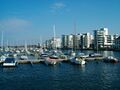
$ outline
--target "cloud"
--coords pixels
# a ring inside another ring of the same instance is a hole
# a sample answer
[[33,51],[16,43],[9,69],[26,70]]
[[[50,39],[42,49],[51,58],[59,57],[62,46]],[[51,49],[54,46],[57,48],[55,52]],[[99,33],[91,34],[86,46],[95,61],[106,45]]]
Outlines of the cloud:
[[24,19],[14,18],[8,18],[10,19],[1,20],[0,23],[0,28],[4,29],[4,30],[8,29],[13,30],[18,30],[23,29],[29,26],[30,24],[30,22]]
[[64,3],[60,2],[55,2],[57,3],[53,3],[50,8],[51,10],[49,11],[56,15],[57,14],[61,14],[65,12],[66,10],[66,5]]
[[62,9],[66,7],[67,6],[63,3],[59,2],[55,3],[54,3],[51,8],[54,9]]
[[65,8],[66,6],[64,3],[60,2],[55,2],[57,3],[53,3],[51,6],[52,11],[51,9],[52,13],[53,12],[61,10]]

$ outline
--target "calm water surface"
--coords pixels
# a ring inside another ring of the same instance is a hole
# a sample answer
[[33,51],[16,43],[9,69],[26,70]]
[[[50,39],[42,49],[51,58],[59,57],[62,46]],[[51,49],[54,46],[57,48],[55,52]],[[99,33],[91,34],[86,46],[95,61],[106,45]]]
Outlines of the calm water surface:
[[[98,61],[90,61],[84,66],[73,65],[69,63],[62,63],[58,65],[52,66],[47,66],[43,64],[35,64],[32,66],[28,64],[22,64],[15,68],[4,68],[0,67],[0,90],[120,90],[120,63],[115,64],[105,63],[101,61],[97,62]],[[105,55],[112,55],[118,58],[120,58],[120,52],[109,52],[105,51],[107,52],[101,52]],[[88,53],[87,51],[86,53]]]

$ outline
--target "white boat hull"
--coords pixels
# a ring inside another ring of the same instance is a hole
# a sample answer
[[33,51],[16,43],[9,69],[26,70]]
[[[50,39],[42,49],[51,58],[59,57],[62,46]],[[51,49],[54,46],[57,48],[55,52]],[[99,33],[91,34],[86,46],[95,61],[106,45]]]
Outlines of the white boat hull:
[[56,63],[56,61],[45,61],[45,64],[48,65],[55,65]]
[[58,63],[59,62],[61,61],[58,59],[54,59],[46,58],[44,62],[45,62],[46,65],[54,65]]
[[78,58],[74,58],[70,60],[71,62],[72,63],[82,65],[86,64],[85,60],[83,58],[79,59]]
[[23,60],[28,60],[28,57],[26,56],[21,56],[20,59]]
[[3,67],[12,67],[16,66],[16,63],[3,63]]

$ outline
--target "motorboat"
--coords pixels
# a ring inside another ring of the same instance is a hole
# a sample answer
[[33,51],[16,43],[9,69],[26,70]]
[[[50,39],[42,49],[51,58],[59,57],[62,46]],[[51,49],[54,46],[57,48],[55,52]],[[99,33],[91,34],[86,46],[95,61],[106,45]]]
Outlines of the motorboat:
[[119,62],[118,59],[112,56],[107,56],[109,57],[105,57],[103,60],[104,62],[109,63],[115,63]]
[[48,57],[48,54],[46,53],[44,53],[40,55],[40,59],[44,59]]
[[15,67],[16,65],[16,61],[14,57],[7,57],[3,63],[3,67]]
[[86,58],[90,56],[88,55],[83,54],[85,53],[78,53],[77,56],[80,57]]
[[20,58],[20,60],[28,60],[28,56],[26,55],[21,55]]
[[76,64],[82,65],[86,64],[85,58],[81,57],[73,57],[75,58],[71,58],[70,61],[71,63]]
[[48,65],[54,65],[60,62],[60,61],[59,57],[55,55],[52,55],[46,58],[45,59],[45,64]]
[[0,61],[5,61],[6,58],[8,58],[4,55],[3,54],[0,58]]
[[92,53],[88,55],[90,56],[88,57],[102,57],[104,56],[99,53]]

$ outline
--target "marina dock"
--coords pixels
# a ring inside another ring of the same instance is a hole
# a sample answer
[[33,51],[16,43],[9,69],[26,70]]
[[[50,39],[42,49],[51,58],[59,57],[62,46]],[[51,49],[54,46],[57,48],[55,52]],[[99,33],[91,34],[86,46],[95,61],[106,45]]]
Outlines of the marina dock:
[[[37,64],[44,63],[45,60],[43,59],[29,59],[27,60],[16,60],[16,63],[19,64],[32,64],[30,65],[34,64]],[[102,59],[106,57],[88,57],[84,59],[87,61],[91,61],[98,60],[104,60]],[[69,62],[69,59],[60,59],[60,62]],[[0,61],[0,64],[4,63],[4,61]]]
[[38,59],[40,60],[18,60],[16,61],[18,65],[19,64],[38,64],[44,62],[44,60],[42,59]]
[[87,61],[96,60],[102,60],[106,57],[87,57],[85,60]]
[[[38,64],[44,62],[44,60],[42,59],[38,60],[16,60],[16,63],[19,64]],[[0,61],[0,64],[4,63],[4,61]]]

